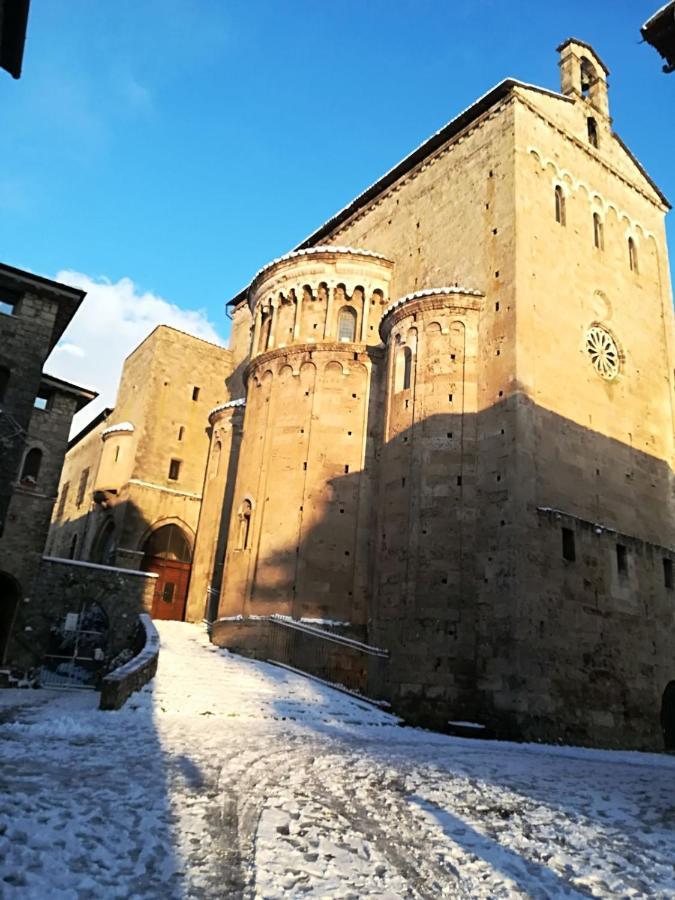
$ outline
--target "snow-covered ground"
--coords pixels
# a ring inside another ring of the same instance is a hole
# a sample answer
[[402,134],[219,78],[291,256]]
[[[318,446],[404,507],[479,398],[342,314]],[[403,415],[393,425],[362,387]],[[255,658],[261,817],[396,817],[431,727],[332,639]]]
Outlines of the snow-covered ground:
[[675,757],[455,739],[399,726],[394,718],[352,698],[280,668],[237,658],[211,646],[201,628],[177,623],[158,623],[162,644],[157,680],[116,713],[96,711],[97,694],[0,690],[0,897],[4,900],[104,898],[324,897],[328,898],[675,897]]

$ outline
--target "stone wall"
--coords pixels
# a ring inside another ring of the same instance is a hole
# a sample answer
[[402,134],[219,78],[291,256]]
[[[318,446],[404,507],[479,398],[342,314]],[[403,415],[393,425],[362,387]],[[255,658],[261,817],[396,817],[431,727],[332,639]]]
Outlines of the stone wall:
[[106,655],[111,658],[131,644],[137,624],[139,613],[150,611],[156,576],[92,564],[45,557],[42,561],[32,594],[20,602],[14,629],[14,651],[12,663],[21,668],[31,668],[39,663],[48,644],[52,626],[60,624],[69,612],[79,613],[85,604],[95,602],[105,611],[108,620],[110,640]]
[[136,654],[133,658],[104,677],[101,688],[99,708],[103,710],[117,710],[123,706],[132,693],[139,690],[155,676],[158,664],[160,644],[159,635],[148,614],[140,614],[137,625],[137,644],[134,648]]
[[216,645],[255,659],[283,663],[325,680],[358,692],[375,700],[384,699],[385,673],[388,663],[388,654],[384,651],[341,636],[330,631],[272,617],[258,617],[239,619],[220,619],[211,624],[211,641]]

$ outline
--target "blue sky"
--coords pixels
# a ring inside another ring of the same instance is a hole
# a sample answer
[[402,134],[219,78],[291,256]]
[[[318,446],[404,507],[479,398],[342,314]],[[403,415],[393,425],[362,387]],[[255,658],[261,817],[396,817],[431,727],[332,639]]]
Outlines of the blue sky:
[[[553,89],[559,88],[556,46],[571,34],[593,44],[610,69],[613,125],[667,195],[675,200],[675,75],[664,76],[657,52],[640,42],[639,27],[661,0],[567,0],[561,3],[421,0],[342,0],[338,3],[248,0],[33,0],[22,79],[18,82],[0,72],[0,259],[53,277],[67,271],[79,274],[80,283],[123,284],[128,295],[125,316],[138,297],[188,310],[203,310],[202,335],[227,337],[224,304],[263,263],[291,248],[424,139],[499,80],[509,75]],[[111,299],[100,293],[91,301],[92,309]]]

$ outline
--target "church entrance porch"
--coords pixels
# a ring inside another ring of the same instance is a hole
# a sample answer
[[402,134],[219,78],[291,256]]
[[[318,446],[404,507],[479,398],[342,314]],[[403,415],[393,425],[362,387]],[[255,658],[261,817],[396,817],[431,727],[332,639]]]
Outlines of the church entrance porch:
[[171,524],[160,527],[151,534],[143,545],[144,558],[141,567],[143,571],[157,574],[157,578],[151,612],[153,619],[176,620],[184,620],[186,601],[191,569],[191,550],[188,540],[179,526]]

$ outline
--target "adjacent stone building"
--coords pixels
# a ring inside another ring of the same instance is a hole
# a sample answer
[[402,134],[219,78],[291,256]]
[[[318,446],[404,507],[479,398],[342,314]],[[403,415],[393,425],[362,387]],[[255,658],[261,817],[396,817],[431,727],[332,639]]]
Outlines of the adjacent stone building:
[[[138,407],[120,399],[113,418],[97,424],[104,448],[96,469],[92,511],[98,525],[81,540],[127,566],[144,559],[159,520],[180,524],[193,560],[186,617],[218,619],[218,641],[269,656],[269,623],[304,622],[301,663],[288,651],[286,660],[310,668],[309,643],[334,640],[315,668],[331,678],[329,657],[373,651],[377,665],[344,662],[366,692],[376,692],[409,719],[443,728],[469,720],[502,737],[657,748],[675,737],[675,538],[673,514],[673,338],[672,301],[664,222],[669,203],[615,132],[610,118],[607,67],[590,46],[573,38],[560,45],[560,93],[507,79],[488,92],[288,254],[264,267],[231,303],[233,327],[229,351],[194,352],[186,387],[213,378],[212,407],[195,407],[202,431],[193,458],[205,474],[203,484],[182,485],[181,513],[148,507],[128,486],[161,485],[164,505],[169,459],[179,458],[176,429],[185,415],[172,405]],[[67,553],[77,515],[56,511],[61,553]],[[117,521],[126,500],[142,527]],[[162,436],[142,444],[139,429]],[[101,447],[93,430],[85,440]]]
[[50,557],[158,574],[149,609],[156,618],[183,618],[203,489],[206,460],[209,450],[208,411],[228,396],[227,380],[232,376],[231,352],[167,326],[159,326],[125,360],[115,410],[106,410],[71,441],[62,474],[58,500],[54,507],[47,548]]
[[34,611],[40,604],[35,592],[39,584],[39,569],[73,415],[97,395],[92,392],[43,373],[43,365],[86,295],[82,291],[7,265],[0,265],[0,665],[9,662],[22,664],[34,657],[35,633],[27,617],[35,619]]

